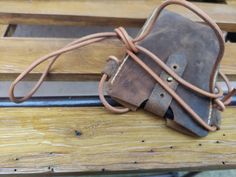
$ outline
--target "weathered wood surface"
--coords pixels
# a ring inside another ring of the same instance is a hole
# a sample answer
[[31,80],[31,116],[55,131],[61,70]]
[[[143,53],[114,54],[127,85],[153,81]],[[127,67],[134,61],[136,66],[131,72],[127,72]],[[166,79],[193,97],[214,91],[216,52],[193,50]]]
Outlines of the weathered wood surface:
[[7,31],[9,25],[0,25],[0,37],[4,37]]
[[236,1],[234,0],[226,0],[226,3],[230,5],[232,4],[236,4]]
[[[104,66],[109,55],[114,55],[121,58],[124,54],[124,49],[121,43],[117,40],[106,40],[106,41],[88,46],[63,55],[61,57],[57,62],[51,71],[51,73],[48,78],[50,80],[97,80],[100,78],[100,74]],[[1,55],[0,66],[0,79],[5,80],[10,80],[14,78],[26,68],[30,64],[37,58],[49,53],[62,47],[69,43],[73,39],[52,39],[8,38],[0,39],[0,51]],[[232,43],[227,43],[226,48],[225,55],[222,61],[222,71],[228,75],[232,79],[236,79],[236,63],[234,62],[236,54],[236,44]],[[31,79],[35,80],[44,69],[46,65],[42,64],[32,72],[28,78],[30,81]]]
[[[159,170],[174,171],[186,169],[191,170],[196,170],[228,168],[236,168],[236,129],[235,108],[229,108],[223,113],[222,129],[204,138],[196,138],[180,134],[166,127],[164,120],[148,113],[141,111],[118,115],[106,112],[102,107],[100,108],[0,108],[0,173],[4,174],[9,173],[31,173],[54,172],[91,172],[112,171],[141,170]],[[82,133],[79,137],[78,132]]]
[[[99,25],[103,24],[115,26],[121,25],[128,26],[138,26],[142,25],[144,21],[153,9],[160,4],[160,0],[152,0],[146,1],[132,0],[126,1],[122,0],[118,1],[113,0],[95,1],[91,0],[83,1],[69,1],[63,0],[57,1],[51,0],[49,1],[45,0],[37,1],[20,0],[22,1],[14,0],[0,0],[0,23],[13,24],[20,24],[18,23],[30,24],[75,25],[89,25],[93,24]],[[236,6],[234,5],[219,4],[201,3],[195,3],[205,11],[226,31],[236,31]],[[177,12],[184,13],[184,15],[196,20],[197,20],[196,16],[178,6],[172,6],[171,9]]]
[[[108,56],[113,54],[119,57],[124,56],[124,51],[122,46],[120,42],[116,40],[108,40],[103,42],[94,44],[74,51],[61,56],[53,68],[49,77],[49,79],[60,79],[65,80],[69,79],[90,80],[97,80],[100,76],[102,69],[106,62]],[[21,39],[23,38],[15,39],[4,39],[0,39],[0,51],[1,55],[0,66],[0,78],[4,80],[10,79],[15,77],[20,73],[31,63],[36,59],[51,52],[60,48],[72,41],[67,39]],[[46,65],[42,64],[32,72],[32,77],[29,77],[29,79],[37,77],[44,69]]]
[[[211,134],[205,138],[194,138],[180,134],[166,127],[163,120],[143,111],[133,112],[121,115],[110,114],[101,107],[99,108],[0,108],[0,174],[75,172],[90,172],[140,170],[164,170],[169,171],[186,170],[200,170],[236,168],[236,109],[232,107],[223,112],[222,130]],[[100,25],[104,24],[115,26],[121,25],[128,26],[141,26],[154,7],[159,4],[159,0],[141,1],[112,1],[108,0],[100,1],[89,0],[85,1],[55,1],[1,0],[0,5],[0,23],[10,24],[9,23],[65,25]],[[112,54],[121,57],[125,54],[120,42],[113,40],[91,45],[62,56],[53,68],[48,79],[67,80],[97,80],[108,56]],[[26,39],[6,38],[0,40],[0,79],[6,80],[13,79],[37,58],[65,45],[73,39]],[[236,4],[232,3],[230,5],[218,4],[197,4],[204,10],[218,23],[223,30],[230,31],[236,31]],[[226,50],[221,69],[232,79],[236,80],[236,63],[234,62],[236,54],[236,46],[233,42],[226,45]],[[42,71],[45,65],[41,65],[28,78],[34,80]],[[196,20],[195,16],[178,7],[174,7],[177,12],[184,12],[186,16]]]

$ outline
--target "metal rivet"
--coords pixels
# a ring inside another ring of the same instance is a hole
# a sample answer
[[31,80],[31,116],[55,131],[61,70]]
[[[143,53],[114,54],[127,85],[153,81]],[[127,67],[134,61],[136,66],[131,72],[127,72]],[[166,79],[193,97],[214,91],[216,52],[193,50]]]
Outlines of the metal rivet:
[[168,82],[172,82],[173,80],[173,78],[169,76],[168,78],[167,76],[167,80]]

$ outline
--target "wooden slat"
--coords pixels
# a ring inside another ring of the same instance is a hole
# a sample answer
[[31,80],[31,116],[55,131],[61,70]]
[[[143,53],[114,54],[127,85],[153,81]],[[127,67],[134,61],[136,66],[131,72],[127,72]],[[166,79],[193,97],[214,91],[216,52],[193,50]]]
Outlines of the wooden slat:
[[[114,55],[120,57],[124,56],[124,49],[119,41],[115,40],[108,40],[101,43],[97,43],[90,46],[85,47],[61,56],[61,57],[52,69],[51,73],[48,78],[50,80],[97,80],[100,78],[100,74],[102,70],[105,65],[107,57],[110,55]],[[30,64],[37,58],[42,56],[62,47],[71,41],[67,39],[45,39],[9,38],[0,39],[0,51],[1,55],[0,66],[0,80],[9,80],[13,79],[20,73]],[[226,48],[225,55],[223,59],[221,68],[231,79],[236,80],[236,65],[235,61],[236,51],[236,43],[227,43]],[[36,79],[45,67],[45,65],[41,65],[33,71],[28,80]]]
[[151,114],[141,111],[118,115],[109,113],[102,108],[0,108],[0,173],[4,174],[9,173],[32,173],[55,172],[87,172],[116,171],[139,170],[163,170],[167,171],[190,170],[222,169],[227,168],[236,168],[236,121],[235,116],[236,112],[236,108],[229,108],[223,113],[222,128],[220,131],[212,133],[208,136],[204,138],[196,138],[180,134],[166,127],[163,120]]
[[[17,0],[2,0],[0,3],[0,23],[7,23],[16,24],[20,23],[33,24],[41,24],[46,25],[50,24],[55,25],[86,25],[93,24],[99,25],[103,24],[115,26],[121,25],[128,26],[138,26],[142,25],[144,21],[153,9],[160,4],[160,0],[151,0],[147,1],[131,0],[126,1],[122,0],[118,1],[113,0],[93,1],[94,0],[78,1],[68,1],[64,0],[56,1],[49,1],[43,0],[39,1]],[[236,31],[236,6],[234,5],[217,4],[197,3],[197,5],[205,11],[220,25],[223,30],[230,31]],[[171,9],[178,12],[183,13],[193,19],[196,19],[195,15],[188,12],[177,6],[173,6]]]
[[221,63],[221,67],[220,67],[223,72],[229,76],[229,77],[232,81],[236,81],[236,63],[233,61],[235,61],[236,51],[236,43],[226,43],[226,46],[224,55],[223,59]]
[[236,1],[234,0],[226,0],[226,3],[230,5],[232,4],[236,4]]
[[[122,46],[120,42],[116,40],[112,40],[94,44],[75,51],[62,56],[55,65],[48,79],[71,80],[98,80],[103,67],[104,66],[109,55],[115,54],[116,56],[120,57],[124,55],[124,51]],[[32,62],[37,58],[49,53],[60,48],[64,46],[72,40],[64,39],[22,39],[0,39],[0,51],[1,55],[0,66],[0,78],[4,80],[12,79],[13,78],[20,73]],[[46,65],[44,64],[36,68],[32,73],[29,79],[35,79],[42,72]]]

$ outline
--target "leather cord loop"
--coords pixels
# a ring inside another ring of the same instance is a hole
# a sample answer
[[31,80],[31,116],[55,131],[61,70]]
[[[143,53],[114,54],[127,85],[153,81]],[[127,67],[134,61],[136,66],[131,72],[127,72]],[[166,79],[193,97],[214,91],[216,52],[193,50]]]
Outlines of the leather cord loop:
[[[59,57],[62,54],[73,50],[82,47],[105,39],[106,38],[112,37],[116,37],[116,33],[112,32],[107,32],[103,33],[98,33],[86,36],[72,42],[67,45],[61,49],[51,53],[45,56],[38,59],[34,62],[23,72],[13,81],[10,87],[9,92],[9,96],[10,100],[16,103],[20,103],[25,101],[31,97],[37,90],[43,82],[51,68],[55,62]],[[28,94],[27,93],[24,97],[20,98],[15,97],[14,92],[16,86],[21,80],[25,78],[27,74],[28,74],[35,68],[42,63],[49,60],[51,60],[49,64],[45,70],[44,71],[40,78],[35,85]]]
[[125,45],[128,51],[129,50],[133,52],[136,53],[138,52],[138,50],[134,42],[133,43],[133,39],[131,38],[123,27],[118,27],[120,28],[117,28],[114,30],[117,34],[118,36],[122,41]]
[[119,66],[120,62],[120,61],[117,57],[113,56],[109,56],[107,60],[107,61],[111,60],[115,61]]
[[103,91],[104,83],[107,79],[109,77],[105,74],[103,74],[99,83],[98,89],[99,95],[99,97],[101,101],[105,107],[106,108],[110,111],[114,113],[125,113],[129,111],[131,110],[128,108],[117,108],[112,106],[107,102],[105,97],[104,96]]
[[[105,108],[110,111],[114,113],[125,113],[129,111],[131,110],[128,108],[117,108],[109,104],[104,96],[103,90],[105,81],[109,78],[107,74],[105,73],[104,72],[99,83],[98,90],[99,97]],[[115,61],[118,65],[120,64],[120,60],[117,57],[113,56],[109,56],[108,59],[108,61],[111,60]]]

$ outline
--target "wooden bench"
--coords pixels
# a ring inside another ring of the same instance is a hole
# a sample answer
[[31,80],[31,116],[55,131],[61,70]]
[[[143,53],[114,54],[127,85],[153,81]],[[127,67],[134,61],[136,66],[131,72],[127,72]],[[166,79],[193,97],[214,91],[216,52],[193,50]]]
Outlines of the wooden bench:
[[[105,173],[130,171],[134,172],[143,171],[163,171],[227,169],[236,167],[236,111],[235,107],[230,107],[223,113],[222,130],[211,134],[204,138],[194,138],[180,134],[166,127],[162,119],[143,111],[133,112],[120,115],[111,114],[101,107],[50,107],[46,108],[0,108],[0,174],[25,174],[30,173],[34,174],[49,173]],[[37,0],[33,1],[1,0],[0,5],[0,32],[3,37],[0,40],[0,79],[4,81],[12,80],[28,66],[36,58],[65,45],[73,39],[43,38],[14,38],[9,36],[12,32],[12,28],[7,24],[74,25],[100,25],[141,27],[145,19],[154,7],[160,4],[160,0],[138,1],[118,1],[112,0],[95,1],[91,0],[83,1],[68,1],[64,0],[56,1]],[[100,73],[105,63],[106,58],[111,54],[122,57],[124,50],[120,42],[115,40],[108,40],[78,50],[62,56],[53,69],[47,79],[52,80],[75,81],[96,81],[101,77]],[[236,32],[236,4],[231,0],[228,4],[196,3],[217,22],[224,31],[231,32]],[[236,43],[227,43],[225,55],[220,68],[233,80],[236,80]],[[35,80],[42,71],[44,64],[30,74],[29,80]],[[171,9],[185,14],[192,19],[197,20],[194,16],[181,8],[171,7]]]

